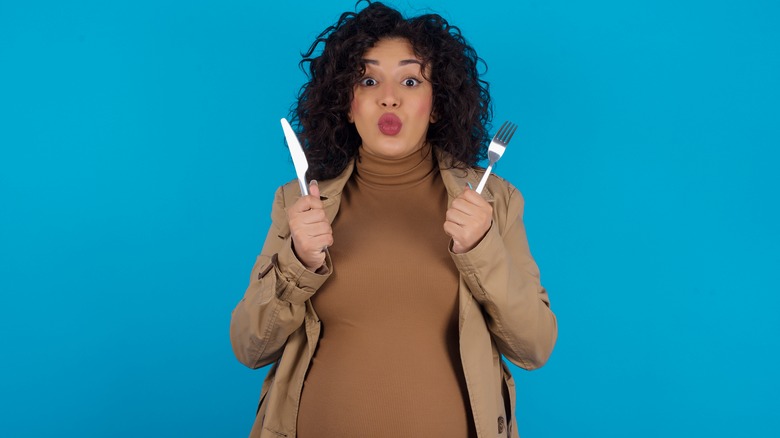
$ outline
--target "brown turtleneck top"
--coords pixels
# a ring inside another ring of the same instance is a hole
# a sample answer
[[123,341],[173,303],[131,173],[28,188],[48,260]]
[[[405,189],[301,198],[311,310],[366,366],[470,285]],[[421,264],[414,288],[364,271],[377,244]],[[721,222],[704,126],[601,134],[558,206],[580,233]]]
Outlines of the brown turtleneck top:
[[311,299],[322,324],[321,338],[305,380],[299,408],[297,432],[298,438],[391,437],[476,437],[460,359],[458,337],[458,273],[448,252],[449,237],[443,231],[447,202],[447,193],[428,147],[400,159],[390,160],[373,155],[362,149],[353,174],[343,192],[339,211],[332,225],[334,241],[330,251],[334,269],[329,279]]

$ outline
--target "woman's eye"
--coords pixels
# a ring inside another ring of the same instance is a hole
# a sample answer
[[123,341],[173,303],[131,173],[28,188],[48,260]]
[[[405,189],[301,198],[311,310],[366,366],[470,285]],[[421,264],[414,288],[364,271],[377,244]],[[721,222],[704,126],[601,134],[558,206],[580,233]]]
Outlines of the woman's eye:
[[413,78],[408,78],[403,81],[403,84],[408,87],[413,87],[420,84],[422,82],[417,79]]
[[369,86],[369,87],[377,85],[376,84],[376,80],[372,78],[368,77],[369,78],[363,78],[360,82],[361,85],[365,86]]

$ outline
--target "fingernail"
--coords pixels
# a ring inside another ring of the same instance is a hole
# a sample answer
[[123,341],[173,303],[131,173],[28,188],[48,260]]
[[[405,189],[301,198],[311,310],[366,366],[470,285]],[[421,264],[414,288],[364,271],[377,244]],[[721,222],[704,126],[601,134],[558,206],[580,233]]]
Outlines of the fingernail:
[[470,182],[467,182],[468,187],[473,190],[473,187]]
[[317,180],[311,180],[310,183],[310,185],[313,185],[318,186],[318,184]]

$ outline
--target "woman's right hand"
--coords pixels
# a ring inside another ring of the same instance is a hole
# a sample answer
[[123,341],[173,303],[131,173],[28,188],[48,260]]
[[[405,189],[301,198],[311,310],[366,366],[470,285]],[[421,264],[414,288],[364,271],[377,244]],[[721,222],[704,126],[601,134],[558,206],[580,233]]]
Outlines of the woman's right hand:
[[301,197],[290,207],[286,210],[293,243],[293,250],[297,257],[308,270],[314,272],[324,265],[326,255],[325,249],[333,244],[332,228],[326,216],[317,182],[313,179],[309,185],[309,195]]

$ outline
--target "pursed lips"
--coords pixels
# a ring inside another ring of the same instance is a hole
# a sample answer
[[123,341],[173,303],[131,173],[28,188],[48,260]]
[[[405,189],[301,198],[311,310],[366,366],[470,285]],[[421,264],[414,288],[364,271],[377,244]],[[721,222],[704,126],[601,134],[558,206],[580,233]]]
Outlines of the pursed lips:
[[381,133],[385,135],[393,136],[399,133],[401,129],[403,124],[398,116],[392,113],[384,113],[380,118],[378,122],[378,127]]

